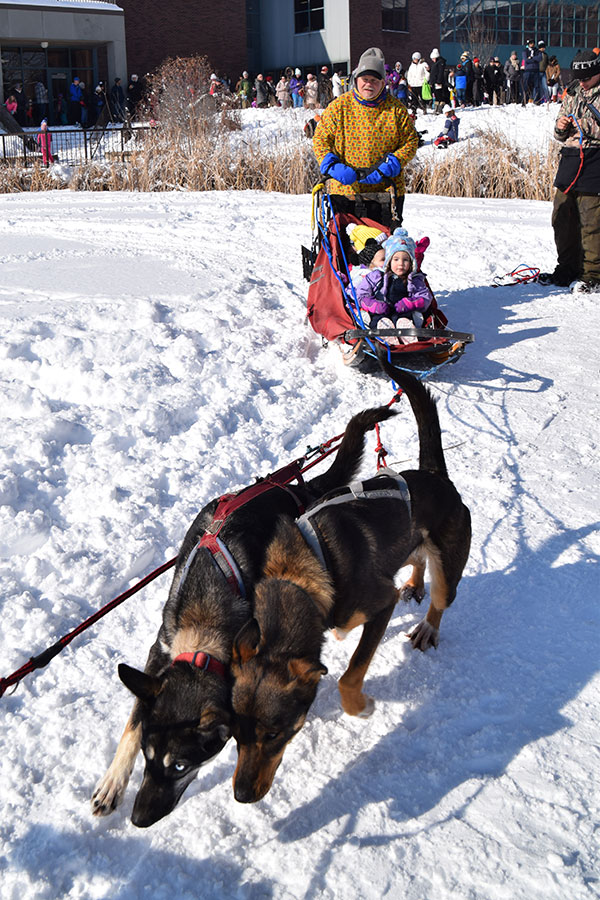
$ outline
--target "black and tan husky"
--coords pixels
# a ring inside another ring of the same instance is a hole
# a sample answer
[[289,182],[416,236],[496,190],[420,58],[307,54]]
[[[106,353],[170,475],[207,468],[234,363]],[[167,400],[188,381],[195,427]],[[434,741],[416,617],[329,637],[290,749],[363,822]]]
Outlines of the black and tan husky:
[[361,412],[349,422],[335,459],[327,472],[299,486],[273,487],[238,508],[226,519],[219,536],[241,573],[245,600],[233,591],[205,548],[196,552],[200,538],[210,528],[218,501],[213,499],[199,514],[184,538],[158,636],[152,647],[143,672],[126,665],[118,666],[121,680],[137,698],[112,762],[93,793],[92,808],[95,815],[109,815],[121,802],[140,748],[145,756],[145,773],[133,807],[132,823],[145,828],[171,812],[203,763],[218,755],[230,736],[231,688],[229,669],[233,639],[252,614],[253,588],[263,569],[266,549],[274,536],[276,523],[281,513],[293,517],[323,493],[352,479],[361,462],[365,433],[391,414],[386,406]]
[[[301,729],[325,669],[320,658],[324,632],[333,627],[341,637],[358,625],[363,626],[360,642],[338,684],[343,708],[350,715],[369,716],[375,704],[362,690],[365,675],[398,599],[423,599],[425,564],[429,564],[431,602],[426,617],[410,634],[413,647],[423,650],[438,644],[438,631],[444,610],[452,603],[468,557],[471,533],[469,512],[447,474],[435,402],[421,382],[381,360],[381,364],[406,393],[416,418],[420,443],[419,470],[379,476],[324,498],[296,522],[283,516],[268,554],[263,577],[256,585],[254,615],[235,638],[232,661],[233,687],[233,732],[238,746],[238,761],[234,777],[234,797],[241,802],[256,802],[268,792],[288,742]],[[399,591],[393,580],[400,567],[412,563],[412,575]]]

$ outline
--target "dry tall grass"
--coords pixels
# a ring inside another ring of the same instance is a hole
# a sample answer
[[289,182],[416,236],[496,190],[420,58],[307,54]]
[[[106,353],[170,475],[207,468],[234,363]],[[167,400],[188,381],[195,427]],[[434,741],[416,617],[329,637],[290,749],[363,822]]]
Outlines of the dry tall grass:
[[503,133],[490,129],[480,131],[475,137],[466,141],[460,148],[460,152],[440,150],[439,154],[447,154],[441,161],[439,156],[430,157],[412,162],[405,172],[408,191],[445,196],[479,198],[549,200],[554,196],[553,183],[558,163],[558,148],[551,144],[546,152],[529,151],[525,152],[514,147]]
[[[0,167],[0,193],[49,190],[68,187],[73,190],[163,191],[254,190],[306,194],[319,179],[319,172],[310,143],[300,132],[297,145],[284,140],[266,145],[257,139],[245,140],[242,135],[240,114],[231,95],[216,99],[209,95],[210,65],[205,57],[168,60],[150,79],[145,111],[158,123],[156,128],[132,138],[125,157],[96,161],[75,169],[67,185],[57,181],[52,172],[39,165],[28,168],[7,164]],[[503,134],[492,131],[483,131],[457,148],[414,161],[406,169],[407,189],[412,192],[462,197],[513,198],[548,200],[553,195],[552,184],[557,164],[557,151],[552,147],[548,153],[523,153],[512,146]]]

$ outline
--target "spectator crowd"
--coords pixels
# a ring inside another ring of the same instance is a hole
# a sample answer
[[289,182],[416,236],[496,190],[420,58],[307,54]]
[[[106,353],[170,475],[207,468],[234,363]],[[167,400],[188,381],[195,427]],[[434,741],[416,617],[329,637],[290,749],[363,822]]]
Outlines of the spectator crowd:
[[[508,103],[535,104],[559,101],[565,87],[556,56],[549,56],[544,42],[531,39],[521,52],[514,50],[503,64],[497,55],[482,59],[465,50],[455,64],[449,64],[438,49],[433,49],[426,60],[418,50],[413,53],[409,65],[405,67],[401,62],[385,66],[388,92],[414,110],[441,112],[447,104],[452,107],[479,106],[485,103],[496,105]],[[278,75],[259,73],[253,77],[245,70],[234,86],[227,79],[219,79],[215,73],[210,78],[219,83],[217,90],[232,94],[241,108],[278,106],[284,108],[324,109],[332,100],[351,88],[351,78],[342,70],[331,71],[326,64],[316,72],[288,67]]]

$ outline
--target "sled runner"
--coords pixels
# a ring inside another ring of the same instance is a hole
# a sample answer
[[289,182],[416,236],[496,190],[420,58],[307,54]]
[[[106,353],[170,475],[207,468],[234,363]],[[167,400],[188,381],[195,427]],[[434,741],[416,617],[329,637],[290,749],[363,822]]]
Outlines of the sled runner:
[[345,229],[352,222],[390,232],[390,228],[370,218],[341,213],[333,215],[328,195],[319,196],[320,190],[318,185],[313,194],[316,198],[313,213],[318,229],[311,249],[302,248],[304,275],[309,282],[307,306],[307,316],[313,330],[322,336],[324,346],[331,342],[339,346],[344,363],[364,371],[380,371],[377,362],[377,347],[383,345],[388,347],[388,357],[395,366],[408,370],[421,377],[425,377],[442,365],[457,361],[474,338],[472,334],[453,331],[447,328],[448,320],[437,305],[435,297],[427,310],[422,327],[383,329],[371,329],[365,319],[365,314],[360,308],[350,278],[350,262],[356,260]]

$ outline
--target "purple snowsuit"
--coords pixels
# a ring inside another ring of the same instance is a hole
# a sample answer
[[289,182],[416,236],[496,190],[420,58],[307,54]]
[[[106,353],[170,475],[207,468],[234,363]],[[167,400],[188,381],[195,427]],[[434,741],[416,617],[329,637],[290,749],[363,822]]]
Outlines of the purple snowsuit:
[[[405,285],[402,279],[390,272],[382,273],[379,269],[374,269],[364,277],[356,289],[357,298],[361,309],[369,312],[374,315],[394,315],[410,316],[415,312],[425,312],[433,301],[433,296],[427,284],[423,272],[409,273]],[[391,295],[399,297],[392,305]]]

